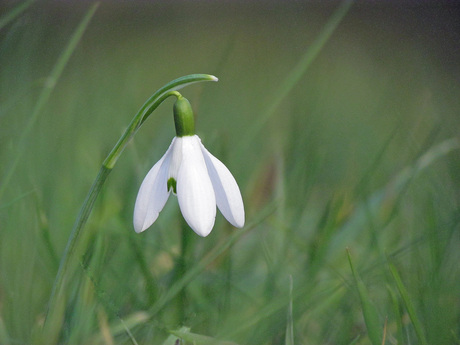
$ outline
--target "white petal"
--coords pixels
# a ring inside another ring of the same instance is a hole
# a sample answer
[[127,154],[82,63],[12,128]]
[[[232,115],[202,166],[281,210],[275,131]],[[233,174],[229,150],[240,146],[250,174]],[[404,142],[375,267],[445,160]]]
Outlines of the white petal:
[[209,152],[200,142],[200,144],[216,197],[217,205],[220,211],[229,222],[236,227],[240,228],[244,226],[245,218],[245,212],[242,197],[236,181],[226,166]]
[[145,230],[153,224],[158,217],[159,213],[163,208],[169,196],[169,192],[167,188],[167,183],[171,158],[174,146],[175,146],[175,138],[174,138],[169,148],[160,160],[153,166],[144,179],[139,190],[136,200],[133,221],[135,231],[139,233]]
[[175,137],[174,140],[174,145],[171,152],[171,158],[169,166],[169,171],[168,180],[171,176],[173,178],[177,181],[178,170],[182,161],[182,142],[183,138],[181,137]]
[[182,161],[178,171],[177,186],[177,193],[179,205],[184,218],[190,227],[199,235],[203,237],[207,236],[211,231],[215,221],[216,211],[216,203],[214,191],[208,173],[200,146],[200,140],[196,135],[182,137]]

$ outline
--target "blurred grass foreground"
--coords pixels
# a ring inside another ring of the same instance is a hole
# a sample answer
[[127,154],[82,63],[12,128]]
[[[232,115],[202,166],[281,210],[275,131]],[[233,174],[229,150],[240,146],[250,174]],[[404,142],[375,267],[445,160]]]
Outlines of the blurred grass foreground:
[[[460,344],[460,160],[459,156],[460,102],[460,8],[455,2],[291,1],[213,1],[101,2],[61,2],[8,1],[0,3],[0,344],[215,344],[374,344]],[[168,100],[155,111],[130,143],[103,188],[79,244],[61,302],[53,308],[53,319],[43,328],[53,283],[75,218],[100,165],[139,108],[152,93],[172,79],[192,73],[207,73],[219,76],[219,82],[191,85],[182,91],[194,107],[198,132],[207,148],[229,167],[241,187],[246,210],[246,226],[240,230],[232,228],[218,211],[215,228],[205,239],[186,229],[175,198],[171,198],[153,226],[139,235],[133,231],[132,220],[134,201],[142,179],[173,139],[172,101]]]

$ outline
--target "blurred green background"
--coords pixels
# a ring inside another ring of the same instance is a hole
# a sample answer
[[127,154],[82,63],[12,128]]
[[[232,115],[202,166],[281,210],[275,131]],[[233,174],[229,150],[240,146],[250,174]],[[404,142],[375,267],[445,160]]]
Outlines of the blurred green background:
[[[101,2],[57,80],[49,77],[92,2],[51,1],[47,2],[4,2],[0,9],[0,344],[174,344],[179,337],[183,344],[460,344],[460,246],[459,228],[460,166],[458,137],[460,120],[460,7],[454,2],[356,1],[335,28],[329,25],[341,3],[337,1],[215,1]],[[230,168],[241,188],[246,210],[246,228],[233,230],[219,212],[213,232],[204,240],[189,230],[182,237],[184,224],[175,197],[171,197],[156,223],[142,234],[134,234],[131,215],[140,183],[151,166],[164,154],[174,135],[171,99],[154,112],[125,151],[109,177],[87,226],[61,317],[49,334],[41,332],[52,284],[73,223],[102,162],[146,98],[168,81],[191,73],[207,73],[219,76],[219,82],[196,84],[181,90],[195,109],[197,133],[207,148]],[[346,250],[348,247],[356,275],[352,273]]]

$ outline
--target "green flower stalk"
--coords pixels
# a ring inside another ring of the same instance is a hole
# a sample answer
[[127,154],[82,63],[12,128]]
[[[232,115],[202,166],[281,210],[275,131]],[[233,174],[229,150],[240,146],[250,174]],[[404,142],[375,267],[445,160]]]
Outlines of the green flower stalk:
[[[46,334],[52,329],[60,329],[52,324],[59,321],[62,311],[62,306],[65,302],[64,293],[67,284],[70,279],[72,264],[75,264],[74,260],[75,250],[84,228],[93,208],[95,202],[106,180],[126,146],[142,125],[154,110],[167,98],[171,96],[180,96],[177,90],[192,84],[205,81],[215,81],[219,80],[215,76],[204,74],[192,74],[174,80],[168,83],[157,91],[147,100],[134,117],[126,130],[103,163],[98,174],[89,191],[76,220],[69,238],[57,272],[48,304],[48,309],[44,325],[44,330]],[[184,133],[189,133],[190,129],[184,122]]]

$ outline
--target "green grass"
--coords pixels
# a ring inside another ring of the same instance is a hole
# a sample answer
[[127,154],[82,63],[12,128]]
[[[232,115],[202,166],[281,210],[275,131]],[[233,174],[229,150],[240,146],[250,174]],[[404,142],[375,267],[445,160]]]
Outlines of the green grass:
[[[459,192],[460,188],[458,56],[450,7],[394,7],[345,3],[332,5],[221,2],[181,3],[164,2],[132,6],[125,3],[102,3],[90,19],[90,4],[46,4],[28,1],[21,4],[0,4],[0,344],[175,344],[178,338],[185,344],[380,344],[460,344]],[[99,167],[135,114],[151,94],[170,80],[195,72],[218,75],[219,82],[193,85],[181,90],[195,109],[197,131],[206,147],[229,167],[240,185],[246,209],[246,227],[235,231],[218,212],[215,228],[207,238],[200,238],[186,227],[173,196],[151,229],[136,235],[131,224],[134,201],[142,179],[167,148],[173,136],[172,101],[167,100],[149,118],[126,149],[102,189],[79,244],[62,300],[53,307],[53,319],[43,331],[47,304],[72,226]]]

